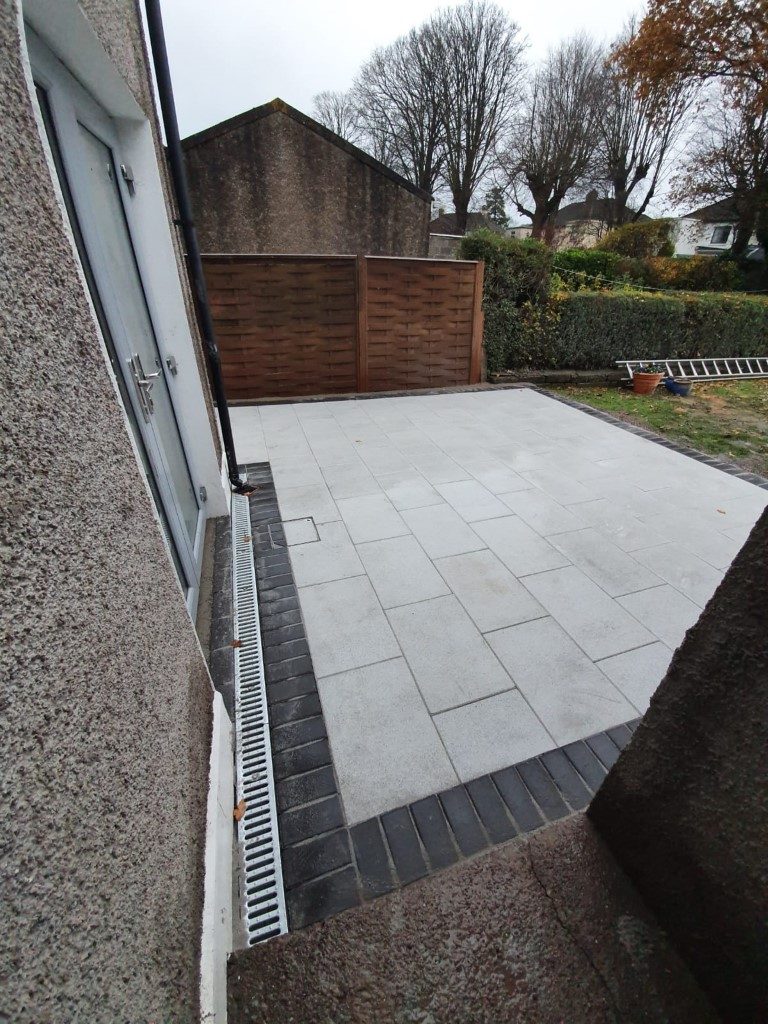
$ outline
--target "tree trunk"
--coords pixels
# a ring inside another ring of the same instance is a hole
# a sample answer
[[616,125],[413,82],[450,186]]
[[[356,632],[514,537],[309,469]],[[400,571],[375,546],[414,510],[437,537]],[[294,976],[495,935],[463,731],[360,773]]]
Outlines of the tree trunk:
[[609,206],[609,216],[608,229],[610,230],[623,224],[627,217],[627,203],[628,197],[626,185],[627,185],[626,178],[622,179],[616,179],[612,182],[614,195]]
[[546,209],[536,204],[532,218],[532,226],[531,237],[540,240],[544,239],[548,223],[548,213]]
[[467,226],[468,209],[470,198],[468,195],[463,195],[455,192],[453,196],[455,208],[456,228],[457,234],[465,234]]
[[766,262],[766,266],[768,266],[768,196],[766,196],[758,211],[755,219],[754,230],[758,244],[763,248],[763,257]]
[[746,251],[754,226],[754,217],[750,217],[746,218],[742,217],[736,225],[734,229],[734,238],[731,247],[731,254],[737,257],[742,257]]

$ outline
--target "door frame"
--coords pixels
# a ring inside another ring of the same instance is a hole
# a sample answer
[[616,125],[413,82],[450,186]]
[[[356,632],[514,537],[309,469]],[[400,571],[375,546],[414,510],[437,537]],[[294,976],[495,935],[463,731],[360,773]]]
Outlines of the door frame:
[[[179,415],[177,382],[169,372],[165,357],[173,353],[161,341],[158,323],[162,323],[155,271],[157,257],[149,263],[145,234],[142,230],[141,213],[145,220],[149,212],[141,207],[143,181],[132,196],[118,170],[121,164],[131,165],[125,150],[135,150],[135,146],[124,146],[126,135],[136,143],[136,135],[149,131],[148,123],[115,119],[91,96],[33,31],[27,30],[27,43],[34,81],[44,90],[55,129],[62,163],[89,259],[90,269],[106,315],[133,412],[128,418],[139,432],[153,471],[152,476],[163,506],[157,515],[166,517],[172,537],[172,543],[186,579],[181,581],[190,614],[194,616],[198,599],[205,528],[205,508],[201,500],[199,476],[195,471],[194,445],[184,417]],[[123,210],[165,383],[167,388],[198,509],[198,518],[194,540],[190,541],[175,496],[165,456],[155,430],[146,428],[135,388],[125,365],[131,346],[120,313],[120,308],[101,255],[101,244],[89,210],[85,191],[86,173],[79,135],[81,124],[111,151],[114,169],[114,179]],[[173,271],[179,272],[174,258]]]

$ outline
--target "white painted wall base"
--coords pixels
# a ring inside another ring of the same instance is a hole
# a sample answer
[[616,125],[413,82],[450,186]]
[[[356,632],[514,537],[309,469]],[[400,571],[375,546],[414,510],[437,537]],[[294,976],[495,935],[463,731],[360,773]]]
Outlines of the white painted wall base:
[[204,902],[201,945],[200,990],[201,1020],[205,1024],[226,1024],[227,1014],[226,972],[228,955],[232,950],[232,879],[234,827],[233,822],[234,792],[233,759],[234,730],[220,694],[216,692],[213,701],[213,719],[206,829]]

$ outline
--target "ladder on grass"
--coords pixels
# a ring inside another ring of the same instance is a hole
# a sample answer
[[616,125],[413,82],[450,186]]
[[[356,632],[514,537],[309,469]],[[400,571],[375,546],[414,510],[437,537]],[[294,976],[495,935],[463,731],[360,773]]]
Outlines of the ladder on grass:
[[635,371],[641,366],[651,363],[665,367],[666,375],[682,381],[720,381],[727,380],[768,378],[768,357],[739,357],[735,358],[658,359],[650,360],[617,360],[616,365],[627,369],[628,376],[625,380],[632,381]]

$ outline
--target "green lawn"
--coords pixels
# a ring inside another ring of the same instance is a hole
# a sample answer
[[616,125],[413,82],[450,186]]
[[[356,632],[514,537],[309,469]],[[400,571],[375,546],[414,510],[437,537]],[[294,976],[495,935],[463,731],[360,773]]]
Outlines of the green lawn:
[[639,396],[625,389],[587,386],[552,386],[551,390],[687,444],[703,452],[730,459],[751,471],[768,476],[768,380],[750,380],[730,383],[695,385],[689,398],[673,397],[661,385],[652,396]]

